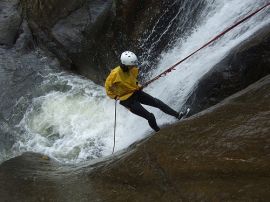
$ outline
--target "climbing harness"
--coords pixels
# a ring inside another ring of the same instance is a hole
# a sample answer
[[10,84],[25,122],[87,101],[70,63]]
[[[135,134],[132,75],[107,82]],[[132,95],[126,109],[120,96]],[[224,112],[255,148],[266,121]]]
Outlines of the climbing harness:
[[[153,82],[164,76],[165,76],[172,71],[176,69],[177,66],[204,48],[224,35],[236,27],[250,18],[261,11],[262,10],[270,5],[270,2],[253,12],[241,20],[240,20],[234,24],[223,31],[208,42],[199,48],[183,59],[173,65],[155,77],[142,85],[141,89],[145,88],[146,87]],[[113,152],[114,154],[115,145],[115,141],[116,123],[116,111],[117,99],[115,102],[115,114],[114,133],[114,141]]]
[[170,67],[155,77],[149,81],[142,85],[142,88],[144,88],[148,86],[151,83],[157,80],[163,76],[165,76],[172,71],[180,64],[207,46],[218,39],[222,36],[236,27],[256,14],[262,10],[270,5],[270,2],[266,4],[266,5],[255,11],[241,20],[237,22],[223,31],[201,47],[186,57]]

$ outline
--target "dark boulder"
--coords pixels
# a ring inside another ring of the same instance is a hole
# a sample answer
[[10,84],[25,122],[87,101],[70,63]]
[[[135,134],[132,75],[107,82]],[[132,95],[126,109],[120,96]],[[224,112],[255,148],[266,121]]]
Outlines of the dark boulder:
[[89,78],[99,84],[103,84],[104,80],[110,69],[119,64],[119,56],[121,52],[128,49],[137,52],[141,52],[139,45],[141,37],[151,29],[167,3],[165,0],[157,2],[152,0],[142,1],[131,0],[133,1],[120,0],[114,1],[110,0],[102,1],[93,0],[89,1],[84,0],[76,1],[67,1],[59,0],[55,1],[35,0],[21,0],[24,15],[28,22],[37,44],[55,54],[59,59],[64,68],[74,70],[80,74]]
[[108,17],[112,5],[112,1],[92,1],[79,9],[75,11],[64,19],[59,20],[52,28],[52,34],[55,39],[63,46],[66,51],[68,56],[71,60],[75,70],[82,75],[89,77],[92,80],[100,84],[102,80],[102,75],[105,74],[104,70],[107,65],[108,67],[107,61],[109,61],[108,53],[112,50],[102,41],[106,41],[105,36],[103,30],[107,28],[104,26],[105,21]]
[[1,0],[0,3],[0,45],[12,46],[15,43],[20,25],[22,21],[21,15],[19,10],[17,9],[19,4],[19,0]]
[[35,46],[35,42],[33,41],[33,37],[30,29],[26,20],[23,20],[23,21],[20,26],[18,32],[16,41],[15,46],[15,47],[17,51],[22,53],[26,53],[30,51],[34,50]]
[[44,28],[44,29],[52,27],[59,19],[64,18],[74,11],[78,9],[84,4],[85,0],[75,0],[77,1],[71,0],[21,0],[21,4],[25,16],[29,22],[34,22],[38,23],[39,27]]
[[215,104],[216,104],[225,98],[255,82],[264,76],[270,73],[270,25],[268,25],[256,33],[256,34],[233,49],[230,52],[224,59],[217,64],[205,75],[201,78],[194,90],[188,99],[185,107],[190,106],[192,110],[192,114],[194,114]]

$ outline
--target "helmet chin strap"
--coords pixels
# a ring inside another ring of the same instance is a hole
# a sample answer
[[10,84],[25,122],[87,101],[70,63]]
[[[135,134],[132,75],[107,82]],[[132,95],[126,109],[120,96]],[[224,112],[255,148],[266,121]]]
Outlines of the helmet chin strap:
[[125,72],[128,72],[129,70],[129,66],[122,64],[120,65],[121,69]]

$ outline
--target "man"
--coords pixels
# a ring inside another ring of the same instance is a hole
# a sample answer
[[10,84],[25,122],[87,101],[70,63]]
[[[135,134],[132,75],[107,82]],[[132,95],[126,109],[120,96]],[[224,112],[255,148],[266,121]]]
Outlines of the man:
[[148,122],[152,129],[156,131],[156,132],[160,130],[156,122],[155,116],[151,113],[146,110],[141,104],[143,104],[158,108],[167,114],[175,117],[180,120],[184,114],[182,112],[178,113],[160,100],[151,96],[148,94],[142,91],[142,87],[138,83],[137,79],[139,70],[138,67],[138,61],[137,57],[134,53],[129,51],[126,51],[121,54],[121,65],[113,69],[107,78],[105,84],[106,92],[109,97],[113,99],[120,100],[120,104],[130,110],[131,112],[148,120]]

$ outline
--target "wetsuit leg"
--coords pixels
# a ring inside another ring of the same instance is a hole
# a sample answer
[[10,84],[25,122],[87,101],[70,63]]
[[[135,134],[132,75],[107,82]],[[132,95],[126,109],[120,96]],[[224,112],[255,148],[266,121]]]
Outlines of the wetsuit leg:
[[179,113],[174,110],[160,100],[156,98],[155,98],[148,94],[142,91],[138,91],[136,92],[139,102],[143,104],[158,108],[165,113],[175,117],[178,118]]
[[127,108],[133,113],[146,119],[147,119],[149,124],[152,129],[156,131],[156,132],[160,130],[156,122],[155,116],[151,113],[149,112],[138,102],[137,97],[138,96],[134,96],[136,95],[132,96],[126,100],[125,101],[121,101],[120,104]]

